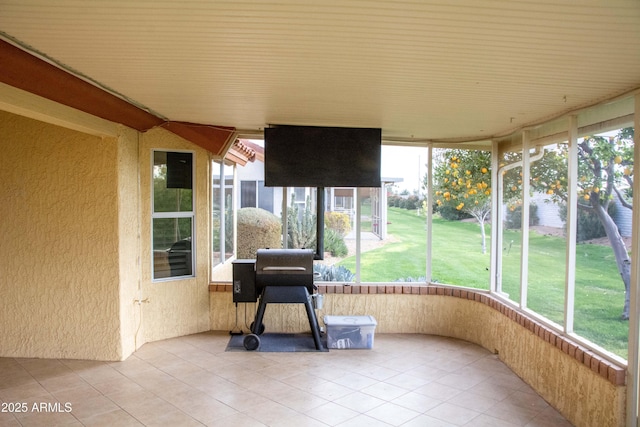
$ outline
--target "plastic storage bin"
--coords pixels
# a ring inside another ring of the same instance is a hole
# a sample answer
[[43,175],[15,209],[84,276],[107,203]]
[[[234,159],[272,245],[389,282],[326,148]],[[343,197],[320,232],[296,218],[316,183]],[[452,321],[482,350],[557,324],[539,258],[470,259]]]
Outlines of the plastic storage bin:
[[327,346],[331,349],[369,349],[373,348],[375,329],[377,323],[374,317],[370,316],[336,316],[328,315],[324,317],[324,323],[327,329]]

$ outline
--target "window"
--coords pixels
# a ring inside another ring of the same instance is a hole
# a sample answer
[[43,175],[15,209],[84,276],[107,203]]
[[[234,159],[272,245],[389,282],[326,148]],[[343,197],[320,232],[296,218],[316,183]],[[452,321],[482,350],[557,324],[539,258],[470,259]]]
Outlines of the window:
[[235,170],[234,166],[228,165],[217,161],[213,161],[212,166],[212,266],[214,267],[225,262],[233,256],[235,236],[234,231],[234,205],[233,201],[234,185],[234,176]]
[[193,153],[181,152],[154,151],[152,171],[153,183],[152,239],[153,245],[153,279],[162,279],[176,277],[193,276],[194,272],[193,242],[194,230],[194,199],[193,184],[194,180],[193,165]]
[[257,202],[256,181],[241,181],[241,203],[240,208],[250,207],[257,207]]
[[632,195],[628,190],[632,181],[633,150],[632,129],[626,128],[593,135],[581,135],[573,141],[561,140],[545,145],[531,143],[524,157],[522,148],[513,147],[513,151],[502,153],[498,175],[503,183],[499,223],[503,224],[498,235],[497,291],[516,306],[537,316],[557,330],[578,336],[590,348],[601,353],[605,351],[622,358],[627,358],[628,324],[624,319],[629,315],[625,292],[630,277],[630,248],[623,237],[630,235],[629,220]]
[[273,213],[274,197],[273,187],[265,187],[264,181],[243,181],[241,183],[241,198],[240,203],[242,208],[247,207],[257,207]]

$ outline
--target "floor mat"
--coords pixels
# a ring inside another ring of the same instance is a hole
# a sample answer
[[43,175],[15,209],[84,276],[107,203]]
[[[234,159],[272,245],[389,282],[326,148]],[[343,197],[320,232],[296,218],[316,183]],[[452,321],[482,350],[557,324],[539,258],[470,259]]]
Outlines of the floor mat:
[[[328,352],[326,340],[326,336],[321,336],[322,349],[316,349],[315,342],[311,333],[303,334],[269,333],[265,333],[259,336],[260,340],[260,345],[256,351],[261,352]],[[232,335],[225,351],[247,351],[244,346],[243,342],[246,334],[242,335]]]

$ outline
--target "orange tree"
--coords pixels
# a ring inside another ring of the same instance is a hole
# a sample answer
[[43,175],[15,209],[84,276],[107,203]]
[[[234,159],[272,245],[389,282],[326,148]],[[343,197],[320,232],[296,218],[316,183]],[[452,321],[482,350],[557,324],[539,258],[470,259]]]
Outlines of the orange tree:
[[482,253],[486,253],[486,238],[485,225],[491,211],[491,175],[489,170],[491,162],[491,153],[487,151],[454,149],[444,150],[434,163],[433,179],[435,194],[434,202],[437,210],[449,207],[474,217],[481,228],[481,247]]

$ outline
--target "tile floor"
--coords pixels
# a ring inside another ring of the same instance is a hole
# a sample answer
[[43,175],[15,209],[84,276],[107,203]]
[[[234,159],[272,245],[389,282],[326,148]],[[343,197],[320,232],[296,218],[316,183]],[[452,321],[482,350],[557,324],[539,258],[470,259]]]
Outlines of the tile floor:
[[24,359],[0,358],[0,426],[55,426],[59,425],[114,426],[347,426],[351,427],[400,426],[570,426],[570,424],[492,354],[478,346],[453,339],[433,336],[402,334],[376,334],[373,350],[335,350],[319,353],[287,353],[225,352],[229,334],[210,332],[146,344],[125,361],[112,363],[76,360]]

